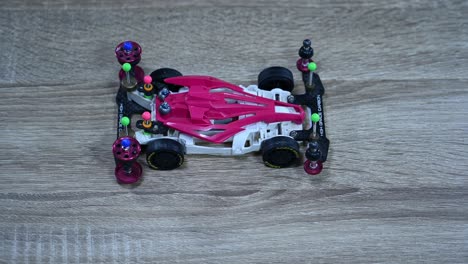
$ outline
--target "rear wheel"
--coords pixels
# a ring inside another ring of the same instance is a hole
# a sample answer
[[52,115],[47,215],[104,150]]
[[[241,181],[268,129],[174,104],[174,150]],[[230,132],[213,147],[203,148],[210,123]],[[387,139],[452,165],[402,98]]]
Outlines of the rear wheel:
[[258,76],[258,88],[269,91],[275,88],[280,88],[286,91],[292,91],[294,88],[294,80],[292,72],[288,69],[283,67],[276,66],[274,67],[270,67],[263,70]]
[[158,170],[171,170],[176,168],[182,165],[184,161],[184,149],[182,145],[178,142],[174,140],[170,139],[159,139],[153,141],[148,144],[146,152],[147,154],[146,159],[148,164],[150,168]]
[[276,168],[281,168],[288,167],[292,165],[297,161],[300,156],[299,148],[299,144],[293,139],[289,137],[283,136],[279,136],[264,141],[262,144],[262,151],[264,164],[269,167]]
[[152,84],[159,89],[161,89],[166,86],[169,90],[173,92],[177,92],[181,87],[181,86],[169,84],[168,84],[163,81],[167,78],[176,77],[182,76],[182,73],[174,69],[170,68],[161,68],[154,71],[150,74],[152,78]]

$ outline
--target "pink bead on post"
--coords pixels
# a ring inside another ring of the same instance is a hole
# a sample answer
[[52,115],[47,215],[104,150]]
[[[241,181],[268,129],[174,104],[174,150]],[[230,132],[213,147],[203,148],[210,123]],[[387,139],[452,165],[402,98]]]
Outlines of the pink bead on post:
[[151,128],[152,124],[151,120],[150,122],[151,117],[151,113],[147,111],[146,111],[141,115],[143,119],[144,120],[142,124],[145,129],[147,129]]
[[147,84],[151,84],[152,82],[152,77],[148,75],[146,76],[144,76],[144,83]]
[[144,83],[143,87],[146,95],[150,95],[153,89],[152,81],[152,77],[148,75],[146,76],[144,76]]
[[151,113],[147,111],[145,111],[142,115],[143,120],[147,121],[151,119]]

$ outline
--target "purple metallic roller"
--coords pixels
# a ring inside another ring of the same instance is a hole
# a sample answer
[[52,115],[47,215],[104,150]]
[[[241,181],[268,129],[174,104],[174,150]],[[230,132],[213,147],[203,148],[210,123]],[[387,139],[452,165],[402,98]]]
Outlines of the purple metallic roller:
[[115,49],[115,53],[118,60],[120,64],[129,63],[133,65],[131,66],[135,66],[140,62],[142,50],[140,45],[136,42],[132,41],[127,41],[120,43]]

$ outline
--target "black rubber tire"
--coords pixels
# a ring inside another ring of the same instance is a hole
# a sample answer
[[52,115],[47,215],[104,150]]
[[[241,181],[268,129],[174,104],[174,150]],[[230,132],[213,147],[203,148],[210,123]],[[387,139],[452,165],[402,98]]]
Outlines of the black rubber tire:
[[146,160],[150,168],[158,170],[171,170],[176,168],[182,165],[184,161],[184,148],[181,143],[171,139],[158,139],[149,143],[146,150]]
[[174,69],[170,68],[161,68],[152,72],[150,75],[152,78],[152,83],[156,88],[161,89],[163,88],[161,87],[166,87],[172,92],[178,92],[178,90],[182,87],[180,86],[165,83],[164,81],[166,78],[182,76],[182,73]]
[[299,149],[300,147],[298,143],[293,139],[289,137],[283,136],[278,136],[264,141],[261,147],[263,158],[264,164],[268,167],[277,168],[281,168],[288,167],[296,163],[300,155]]
[[292,72],[288,69],[283,67],[276,66],[274,67],[270,67],[263,70],[258,76],[258,88],[269,91],[275,88],[280,88],[283,90],[291,92],[294,88],[294,80]]

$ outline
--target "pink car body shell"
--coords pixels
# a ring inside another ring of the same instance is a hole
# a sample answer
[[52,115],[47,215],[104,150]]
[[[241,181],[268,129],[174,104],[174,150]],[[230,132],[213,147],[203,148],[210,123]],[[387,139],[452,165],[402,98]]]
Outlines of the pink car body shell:
[[[156,119],[168,127],[206,141],[213,143],[222,143],[236,134],[244,130],[244,126],[258,122],[272,123],[290,121],[300,125],[304,120],[305,114],[301,106],[271,99],[255,95],[245,91],[242,87],[229,83],[213,77],[203,76],[182,76],[164,79],[166,83],[188,87],[188,92],[183,92],[170,94],[165,100],[171,107],[171,111],[167,114],[161,114],[158,110]],[[281,106],[294,109],[293,113],[276,112],[276,106]],[[156,108],[163,102],[155,97]],[[228,120],[228,122],[222,123],[217,123],[216,120]],[[210,130],[213,133],[205,133]]]

